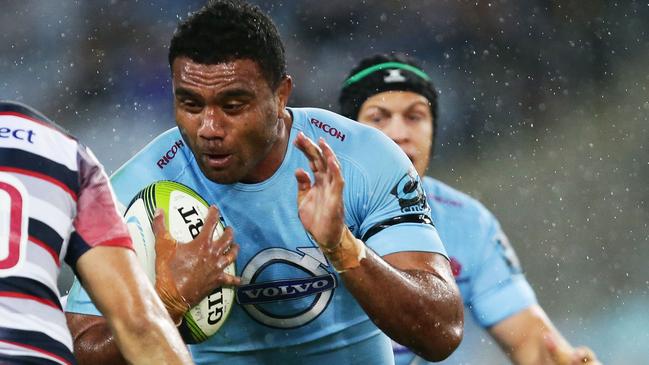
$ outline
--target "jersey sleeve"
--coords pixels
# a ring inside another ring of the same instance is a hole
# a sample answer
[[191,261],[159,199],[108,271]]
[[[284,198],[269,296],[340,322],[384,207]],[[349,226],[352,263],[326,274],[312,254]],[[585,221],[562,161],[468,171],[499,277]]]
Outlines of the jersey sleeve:
[[516,254],[496,218],[489,214],[489,228],[487,235],[484,239],[484,246],[478,258],[479,262],[472,280],[472,295],[469,301],[474,316],[480,325],[484,327],[489,327],[537,303],[535,294],[523,274]]
[[354,219],[359,225],[356,235],[381,256],[396,252],[409,251],[434,252],[446,256],[446,252],[430,217],[430,212],[422,182],[408,158],[395,143],[381,133],[372,129],[368,134],[367,141],[374,151],[365,154],[359,159],[357,169],[360,173],[351,175],[351,187],[349,191],[350,196],[345,197],[355,214]]
[[78,156],[80,191],[78,196],[76,216],[73,223],[74,231],[71,235],[65,261],[74,269],[77,261],[85,252],[94,247],[105,246],[122,247],[132,249],[132,243],[126,226],[117,210],[115,198],[107,177],[102,166],[88,148],[79,143]]
[[[170,147],[176,146],[176,150],[184,146],[175,128],[159,136],[113,174],[110,181],[118,200],[116,204],[120,211],[125,211],[125,207],[136,193],[150,183],[157,180],[170,179],[181,171],[183,167],[167,166],[161,162],[168,163],[164,160],[160,160],[159,156],[164,156]],[[66,312],[93,315],[101,315],[100,310],[99,312],[76,276],[74,282],[67,299]],[[128,237],[128,229],[124,226],[125,233]]]

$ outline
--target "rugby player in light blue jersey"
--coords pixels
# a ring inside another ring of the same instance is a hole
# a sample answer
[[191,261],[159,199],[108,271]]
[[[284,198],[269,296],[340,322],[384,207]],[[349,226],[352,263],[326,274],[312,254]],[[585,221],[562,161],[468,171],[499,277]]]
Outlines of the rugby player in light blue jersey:
[[[157,245],[172,246],[184,260],[174,259],[170,265],[157,262],[156,286],[173,319],[178,322],[182,313],[218,286],[238,284],[236,303],[222,329],[205,342],[191,346],[192,355],[198,364],[393,364],[393,354],[389,337],[408,345],[430,361],[444,359],[458,346],[462,333],[462,304],[444,248],[430,219],[430,211],[417,173],[405,154],[382,133],[325,110],[285,107],[293,85],[285,70],[284,50],[274,25],[258,8],[234,1],[214,1],[181,23],[171,42],[169,56],[172,73],[177,126],[158,137],[116,172],[111,179],[119,201],[125,206],[140,189],[157,180],[173,180],[189,186],[210,203],[217,206],[230,229],[218,240],[207,239],[177,246],[164,234],[157,234]],[[123,363],[102,317],[79,286],[75,285],[68,298],[68,318],[80,363]],[[186,253],[193,247],[204,245],[216,247],[199,256]],[[212,207],[202,230],[213,230],[216,210]],[[222,272],[236,257],[237,278]],[[153,224],[160,226],[159,213]],[[162,271],[167,282],[158,280]]]
[[[488,331],[515,364],[598,364],[590,349],[584,347],[573,349],[557,331],[538,304],[532,289],[522,273],[516,256],[497,220],[481,203],[441,182],[426,175],[423,181],[433,220],[446,247],[457,282],[464,300],[465,309],[473,315],[467,317],[467,322],[472,320]],[[433,145],[437,115],[437,95],[429,76],[419,68],[414,59],[400,55],[376,55],[362,60],[350,73],[342,88],[340,98],[341,114],[381,130],[401,147],[414,164],[421,177],[425,175]],[[426,363],[404,346],[394,343],[396,362],[400,365]],[[467,349],[463,345],[448,359],[448,363],[465,363],[469,360],[479,358],[478,349]]]

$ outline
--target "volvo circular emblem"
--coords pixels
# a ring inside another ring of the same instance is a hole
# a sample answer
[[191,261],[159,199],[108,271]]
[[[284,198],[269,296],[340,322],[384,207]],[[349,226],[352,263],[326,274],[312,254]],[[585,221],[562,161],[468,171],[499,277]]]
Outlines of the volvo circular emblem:
[[[248,262],[241,275],[241,284],[237,290],[237,302],[242,305],[246,312],[257,321],[267,326],[285,329],[298,327],[306,324],[318,317],[326,308],[332,298],[334,289],[337,285],[337,278],[326,269],[328,263],[321,251],[313,247],[297,248],[298,252],[293,251],[282,248],[271,248],[261,251]],[[308,275],[299,278],[290,277],[285,279],[269,281],[258,280],[265,270],[269,270],[274,265],[288,265]],[[297,309],[290,306],[283,306],[284,312],[270,310],[265,304],[309,298],[313,298],[305,307]]]

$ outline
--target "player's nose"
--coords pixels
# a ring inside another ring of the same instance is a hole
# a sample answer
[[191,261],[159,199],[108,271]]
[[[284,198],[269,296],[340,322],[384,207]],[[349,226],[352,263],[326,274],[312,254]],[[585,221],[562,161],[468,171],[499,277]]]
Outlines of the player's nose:
[[395,142],[399,144],[406,142],[409,138],[409,130],[404,118],[399,114],[393,114],[389,121],[384,129],[384,133],[389,137]]
[[198,132],[199,137],[207,139],[219,139],[225,137],[225,132],[223,115],[219,112],[218,108],[212,107],[205,107],[202,117],[200,126]]

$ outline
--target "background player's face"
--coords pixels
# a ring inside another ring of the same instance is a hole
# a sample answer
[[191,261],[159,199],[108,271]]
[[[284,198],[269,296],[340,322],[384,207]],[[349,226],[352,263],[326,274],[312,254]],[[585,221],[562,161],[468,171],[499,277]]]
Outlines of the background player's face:
[[276,90],[271,89],[256,62],[246,59],[237,60],[230,62],[208,65],[196,63],[186,57],[179,57],[173,63],[172,72],[174,95],[175,118],[183,137],[189,145],[201,170],[208,179],[221,184],[240,182],[252,183],[262,181],[271,176],[282,161],[285,150],[281,138],[286,127],[283,120],[285,103],[290,92],[290,79],[285,78]]
[[433,137],[432,116],[428,100],[422,95],[407,91],[386,91],[372,96],[363,103],[359,112],[358,121],[362,123],[379,129],[399,145],[413,163],[419,175],[423,176],[428,165],[430,151]]

